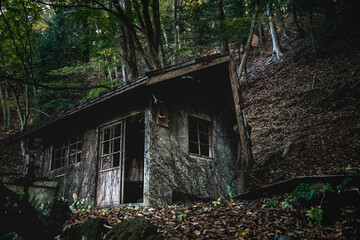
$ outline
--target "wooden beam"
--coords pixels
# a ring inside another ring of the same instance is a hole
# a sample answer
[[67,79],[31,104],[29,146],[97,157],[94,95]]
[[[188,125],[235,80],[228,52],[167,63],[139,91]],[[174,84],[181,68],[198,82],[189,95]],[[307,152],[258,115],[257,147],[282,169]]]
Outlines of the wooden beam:
[[159,73],[158,75],[153,76],[149,76],[147,80],[147,85],[151,85],[160,82],[170,79],[185,75],[193,72],[208,68],[222,63],[229,62],[230,60],[230,56],[225,56],[214,59],[212,59],[205,61],[197,63],[184,67],[175,68],[175,69],[168,72],[163,73]]
[[233,97],[235,106],[235,111],[241,144],[242,151],[244,155],[245,167],[248,169],[253,163],[253,159],[250,141],[250,136],[248,136],[247,130],[245,126],[245,122],[243,118],[242,109],[240,90],[238,87],[238,82],[236,76],[235,67],[233,61],[229,61],[229,72]]

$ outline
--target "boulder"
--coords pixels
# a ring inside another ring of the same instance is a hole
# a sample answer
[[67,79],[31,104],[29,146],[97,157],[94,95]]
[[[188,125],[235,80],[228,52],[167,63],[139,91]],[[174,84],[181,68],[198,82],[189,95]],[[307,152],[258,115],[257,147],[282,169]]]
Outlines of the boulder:
[[135,217],[135,218],[127,220],[124,221],[114,226],[107,235],[106,240],[149,240],[162,239],[157,235],[157,231],[155,227],[147,220],[143,218],[139,217]]

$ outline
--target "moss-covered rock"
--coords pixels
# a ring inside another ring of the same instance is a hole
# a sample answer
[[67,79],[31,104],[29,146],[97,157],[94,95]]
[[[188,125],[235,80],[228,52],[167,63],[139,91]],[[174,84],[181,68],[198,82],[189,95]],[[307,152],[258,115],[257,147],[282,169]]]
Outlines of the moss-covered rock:
[[114,226],[107,235],[106,240],[149,240],[162,239],[157,235],[157,231],[155,227],[147,220],[143,218],[139,217],[135,217],[135,218],[127,220],[124,221]]

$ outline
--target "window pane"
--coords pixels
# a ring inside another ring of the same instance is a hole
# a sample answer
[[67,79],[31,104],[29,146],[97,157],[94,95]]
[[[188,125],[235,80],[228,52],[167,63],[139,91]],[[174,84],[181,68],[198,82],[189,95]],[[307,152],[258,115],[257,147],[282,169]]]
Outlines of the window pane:
[[103,143],[103,154],[101,155],[109,154],[109,151],[110,143],[108,140],[107,142]]
[[114,140],[114,152],[116,152],[120,151],[120,138],[118,138]]
[[209,142],[209,135],[201,133],[199,134],[200,136],[200,143],[208,145],[210,145]]
[[197,131],[197,124],[195,119],[191,117],[189,117],[189,129]]
[[76,154],[71,154],[73,155],[70,155],[69,159],[69,163],[67,164],[71,164],[76,163]]
[[115,137],[113,138],[117,137],[121,135],[121,128],[122,124],[119,124],[115,126],[115,132],[113,137]]
[[197,132],[191,131],[190,129],[189,134],[189,141],[198,142],[198,136]]
[[209,133],[209,129],[210,123],[206,121],[202,120],[199,120],[199,131],[205,133]]
[[61,158],[57,159],[55,161],[55,168],[60,168],[61,166]]
[[113,155],[113,167],[118,167],[119,165],[120,159],[120,155],[121,154],[117,153]]
[[81,152],[80,152],[78,153],[77,154],[77,162],[81,162]]
[[103,170],[111,168],[110,164],[111,164],[110,160],[110,156],[106,156],[108,157],[105,157],[101,159],[102,161],[102,168]]
[[103,137],[102,141],[105,141],[110,139],[110,129],[106,129],[104,130],[103,131]]
[[82,143],[80,140],[77,144],[77,151],[80,151],[81,153],[82,149]]
[[199,154],[198,144],[191,142],[189,144],[189,152],[195,154]]
[[56,149],[55,152],[55,159],[57,159],[61,158],[61,151],[62,153],[61,149]]
[[204,156],[209,156],[209,146],[203,145],[200,146],[201,151],[201,155]]

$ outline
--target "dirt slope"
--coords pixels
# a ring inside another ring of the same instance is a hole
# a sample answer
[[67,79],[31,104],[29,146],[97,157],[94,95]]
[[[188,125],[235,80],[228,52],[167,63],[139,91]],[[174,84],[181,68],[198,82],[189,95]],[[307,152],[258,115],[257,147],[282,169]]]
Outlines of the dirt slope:
[[309,45],[309,38],[298,39],[293,35],[290,40],[283,41],[285,52],[283,61],[265,67],[265,62],[271,55],[271,41],[254,49],[253,61],[250,67],[250,86],[244,90],[244,96],[247,119],[252,128],[251,134],[255,164],[251,170],[246,173],[246,187],[248,191],[289,177],[303,175],[336,174],[345,173],[352,174],[360,172],[360,42],[358,34],[346,39],[328,39],[326,45],[322,44],[318,56],[314,56]]

